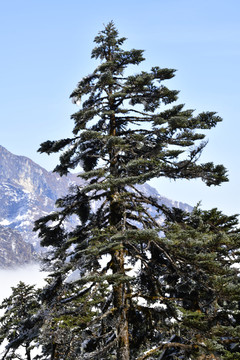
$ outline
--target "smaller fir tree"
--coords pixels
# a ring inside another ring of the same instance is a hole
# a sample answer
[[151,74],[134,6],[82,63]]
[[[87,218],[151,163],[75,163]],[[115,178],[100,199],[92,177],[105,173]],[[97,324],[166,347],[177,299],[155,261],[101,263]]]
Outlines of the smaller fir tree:
[[22,359],[19,351],[23,348],[25,352],[25,360],[31,360],[31,349],[36,346],[36,340],[39,329],[39,325],[37,320],[34,316],[40,308],[39,299],[40,289],[35,289],[35,285],[26,285],[24,282],[20,281],[16,287],[12,287],[12,294],[7,298],[5,298],[0,306],[0,309],[4,309],[4,313],[0,320],[0,345],[5,340],[9,341],[5,348],[6,350],[2,358],[2,359]]
[[[157,285],[161,289],[161,293],[166,295],[164,301],[166,309],[176,309],[172,312],[171,327],[168,323],[169,319],[165,320],[166,327],[174,329],[172,340],[175,344],[168,344],[161,355],[161,359],[173,359],[177,356],[184,359],[191,357],[195,359],[215,359],[230,359],[235,360],[240,359],[240,309],[239,305],[240,289],[240,282],[238,265],[240,261],[240,230],[238,220],[238,215],[227,216],[215,208],[204,212],[197,207],[189,214],[179,209],[165,209],[166,221],[162,229],[164,235],[161,242],[157,243],[151,261],[143,272],[143,292],[148,295],[149,302],[154,304],[152,298]],[[151,276],[152,282],[146,281]]]

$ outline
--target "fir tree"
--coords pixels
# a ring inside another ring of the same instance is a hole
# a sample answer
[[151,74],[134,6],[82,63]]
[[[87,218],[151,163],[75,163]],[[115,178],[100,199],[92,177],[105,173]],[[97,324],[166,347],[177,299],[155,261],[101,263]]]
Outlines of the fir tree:
[[[164,358],[166,349],[173,348],[187,356],[199,356],[212,351],[224,353],[225,349],[217,335],[213,346],[211,331],[216,322],[208,322],[209,308],[214,308],[210,297],[216,292],[227,299],[227,295],[223,288],[229,278],[233,293],[230,302],[234,299],[233,312],[238,312],[236,303],[238,294],[237,270],[230,269],[230,260],[225,260],[230,251],[235,251],[234,240],[239,247],[239,235],[227,233],[232,220],[228,218],[218,224],[220,244],[216,243],[218,238],[212,229],[203,236],[201,227],[194,228],[188,214],[186,226],[178,223],[175,213],[159,205],[156,199],[146,196],[140,185],[153,178],[167,177],[174,180],[199,178],[209,186],[218,185],[227,180],[225,167],[211,163],[199,163],[199,158],[206,144],[204,130],[213,128],[222,119],[213,112],[207,112],[194,116],[193,110],[185,110],[183,105],[170,105],[177,100],[178,91],[170,90],[163,84],[174,76],[174,69],[154,67],[149,71],[127,76],[124,71],[131,65],[139,65],[144,59],[142,50],[123,50],[122,46],[126,38],[120,38],[114,25],[111,21],[95,39],[96,46],[92,52],[92,57],[101,61],[93,73],[83,78],[71,95],[74,102],[83,104],[72,117],[75,123],[72,138],[42,143],[39,151],[49,153],[61,151],[60,163],[55,169],[61,176],[80,165],[84,170],[79,176],[86,181],[83,187],[74,186],[67,196],[57,200],[58,211],[38,220],[35,227],[42,239],[41,244],[51,249],[46,260],[51,270],[51,283],[43,296],[46,306],[54,310],[51,317],[55,322],[56,335],[60,327],[72,332],[74,341],[72,351],[77,359],[115,359],[119,360]],[[64,222],[72,215],[78,215],[80,224],[71,232],[65,231]],[[170,222],[162,227],[151,211],[153,207],[160,213],[165,213]],[[68,275],[79,271],[79,277],[73,282],[68,282]],[[219,327],[228,327],[229,323],[221,318]],[[199,327],[202,318],[208,333],[204,336],[205,327]],[[235,337],[233,328],[230,336],[233,343]],[[207,250],[212,241],[213,252]],[[234,253],[234,261],[238,259],[238,253]],[[203,215],[198,213],[200,223]],[[199,294],[195,303],[195,293]],[[196,248],[200,252],[195,256]],[[224,264],[224,273],[220,264]],[[182,222],[183,216],[178,214]]]
[[[216,209],[205,211],[196,208],[189,214],[179,209],[166,210],[167,221],[164,226],[164,236],[152,262],[152,279],[156,273],[160,277],[154,281],[160,281],[162,290],[168,297],[172,304],[175,304],[177,311],[173,320],[175,324],[175,335],[178,334],[183,347],[181,353],[184,359],[193,354],[196,349],[195,358],[208,359],[210,354],[212,359],[240,359],[240,326],[239,317],[240,311],[239,302],[240,290],[239,269],[235,266],[239,264],[240,232],[237,215],[229,216],[224,215]],[[172,353],[179,354],[179,349],[170,349],[164,351]],[[184,349],[184,344],[191,344],[190,352]],[[147,289],[151,291],[152,284],[146,284]],[[175,359],[167,356],[166,359]],[[151,275],[147,273],[146,278]]]
[[34,286],[27,285],[21,281],[16,287],[12,287],[12,294],[7,298],[5,298],[0,306],[0,309],[4,309],[4,313],[0,320],[1,327],[0,328],[0,344],[2,344],[4,340],[8,341],[5,352],[2,359],[20,359],[22,358],[18,350],[20,349],[24,349],[25,355],[25,359],[31,360],[31,350],[36,345],[35,341],[37,337],[39,328],[37,324],[37,319],[32,317],[39,311],[40,305],[38,300],[39,290],[36,290]]

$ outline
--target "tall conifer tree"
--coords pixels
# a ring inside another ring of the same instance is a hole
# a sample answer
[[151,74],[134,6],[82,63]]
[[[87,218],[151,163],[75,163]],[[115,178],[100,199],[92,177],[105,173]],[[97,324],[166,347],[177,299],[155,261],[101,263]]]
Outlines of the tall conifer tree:
[[[169,90],[164,82],[174,76],[174,69],[154,67],[149,71],[127,76],[125,71],[129,66],[138,65],[144,60],[142,50],[123,50],[122,45],[126,39],[119,36],[114,24],[110,22],[96,37],[92,57],[101,61],[93,73],[83,78],[71,95],[72,100],[81,107],[72,117],[75,123],[72,138],[42,143],[39,151],[48,154],[61,151],[60,164],[54,169],[63,176],[80,164],[84,171],[79,175],[85,182],[83,187],[74,186],[67,196],[57,201],[58,211],[38,220],[35,227],[42,239],[41,244],[51,248],[46,261],[52,269],[50,291],[46,290],[44,294],[46,305],[57,308],[55,315],[55,326],[66,327],[74,334],[75,358],[84,359],[115,359],[119,360],[164,358],[164,351],[170,346],[186,353],[206,352],[212,347],[204,340],[197,340],[198,332],[191,329],[191,324],[183,321],[185,311],[190,311],[196,322],[192,321],[193,328],[197,330],[196,316],[204,313],[204,308],[194,307],[192,301],[188,309],[184,300],[184,288],[187,292],[198,280],[197,266],[198,256],[190,261],[182,244],[188,244],[190,251],[196,238],[197,230],[191,234],[191,224],[187,224],[186,234],[179,224],[177,214],[159,205],[156,199],[145,194],[141,185],[152,178],[189,179],[199,178],[209,186],[218,185],[227,180],[225,168],[221,165],[216,166],[212,163],[199,163],[199,156],[206,145],[205,130],[213,127],[222,119],[213,112],[207,112],[194,116],[192,110],[185,110],[183,105],[172,105],[177,99],[178,91]],[[162,227],[152,211],[153,207],[160,213],[164,212],[169,221],[178,225]],[[64,226],[66,219],[75,214],[81,222],[73,231],[67,232]],[[206,257],[204,261],[215,261],[204,247]],[[74,282],[69,282],[67,276],[79,273]],[[201,276],[201,294],[206,293]],[[173,291],[174,280],[179,286]],[[218,271],[220,266],[212,267],[213,271]],[[206,276],[211,276],[207,265]],[[200,238],[199,249],[204,240]],[[207,241],[213,241],[210,234]],[[187,283],[188,273],[191,279]],[[209,286],[214,284],[209,279]]]

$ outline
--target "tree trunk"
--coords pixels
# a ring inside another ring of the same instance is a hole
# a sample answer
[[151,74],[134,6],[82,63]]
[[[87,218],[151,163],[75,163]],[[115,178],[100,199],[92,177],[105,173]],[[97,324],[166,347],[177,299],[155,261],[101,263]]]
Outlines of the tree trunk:
[[[129,341],[128,318],[128,312],[127,293],[126,284],[122,282],[113,287],[114,307],[116,310],[118,320],[117,324],[116,333],[118,339],[117,344],[117,360],[130,360]],[[114,252],[113,259],[113,272],[121,272],[124,276],[124,252],[122,247],[121,249]]]
[[[113,305],[116,310],[117,320],[116,328],[117,342],[117,360],[129,360],[130,358],[129,342],[128,319],[128,307],[126,294],[127,292],[125,282],[118,282],[113,288]],[[122,206],[119,200],[119,193],[120,189],[114,186],[110,187],[110,217],[109,219],[110,225],[121,231],[122,227],[123,212]],[[112,268],[113,274],[120,274],[125,275],[124,262],[124,251],[123,244],[119,244],[119,249],[114,251],[112,255]],[[113,146],[109,153],[110,167],[110,173],[114,178],[118,178],[118,166],[116,156],[116,148]],[[110,119],[110,124],[109,135],[113,136],[117,136],[117,127],[115,114],[111,114]],[[114,100],[109,97],[109,106],[112,111],[114,111]],[[109,86],[109,94],[112,95],[112,86]],[[109,62],[111,59],[111,53],[109,50]]]

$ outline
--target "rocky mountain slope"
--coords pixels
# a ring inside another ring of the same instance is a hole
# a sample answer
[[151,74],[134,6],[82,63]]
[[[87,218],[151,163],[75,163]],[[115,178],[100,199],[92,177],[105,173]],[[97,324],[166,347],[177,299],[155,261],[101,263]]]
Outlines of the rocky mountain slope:
[[[35,220],[49,213],[55,209],[54,205],[57,198],[61,197],[68,192],[68,187],[76,183],[81,184],[81,180],[76,175],[72,174],[62,177],[55,173],[49,172],[35,163],[27,157],[14,155],[0,145],[0,245],[0,268],[26,263],[34,259],[34,252],[40,252],[39,240],[36,233],[32,232],[33,225]],[[190,206],[167,199],[159,195],[156,190],[146,184],[142,186],[142,190],[147,194],[158,198],[160,202],[170,206],[180,207],[187,210],[191,210]]]
[[5,269],[32,262],[36,260],[36,254],[32,245],[23,240],[23,238],[19,232],[8,227],[0,226],[0,268],[5,268]]
[[[31,246],[37,253],[39,250],[39,240],[36,233],[32,231],[33,225],[35,220],[49,213],[54,210],[54,206],[56,199],[67,193],[69,186],[76,183],[82,182],[76,175],[72,174],[68,176],[61,177],[55,173],[49,172],[42,168],[27,157],[14,155],[1,146],[0,147],[0,225],[2,229],[8,229],[8,232],[14,230],[12,236],[5,235],[5,232],[0,232],[0,251],[4,240],[12,241],[12,246],[9,245],[9,249],[14,247],[14,241],[20,242],[19,235],[26,246]],[[29,257],[18,261],[16,251],[16,263],[29,261],[31,256],[29,251]],[[0,259],[0,267],[7,262]],[[7,256],[7,249],[3,253]],[[14,240],[17,236],[18,240]]]

